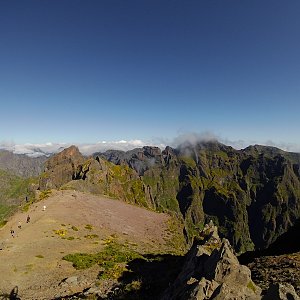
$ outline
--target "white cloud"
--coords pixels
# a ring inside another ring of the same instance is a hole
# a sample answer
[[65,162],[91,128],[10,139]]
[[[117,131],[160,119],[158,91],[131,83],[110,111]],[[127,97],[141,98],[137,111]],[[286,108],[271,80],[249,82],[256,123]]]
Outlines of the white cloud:
[[[256,142],[254,141],[248,142],[244,140],[239,140],[235,141],[225,138],[220,137],[211,132],[207,131],[202,133],[191,133],[181,134],[172,141],[168,140],[169,139],[157,138],[149,141],[145,141],[137,139],[133,140],[105,141],[100,141],[96,143],[84,144],[74,143],[84,155],[90,155],[96,152],[103,152],[107,150],[119,150],[126,151],[145,146],[156,146],[163,149],[168,145],[175,147],[187,143],[196,144],[197,142],[218,141],[226,145],[229,145],[236,149],[241,149],[246,147],[251,144],[261,144],[276,147],[286,151],[295,152],[300,152],[300,145],[295,143],[289,143],[269,141],[262,143]],[[49,156],[51,154],[59,152],[73,144],[69,143],[54,143],[50,142],[42,144],[33,144],[29,143],[23,144],[17,144],[10,142],[2,141],[4,142],[0,142],[0,149],[11,151],[17,154],[25,154],[32,157],[37,157],[43,155]]]
[[176,147],[177,147],[180,145],[188,143],[194,145],[200,142],[216,141],[220,141],[220,138],[213,133],[208,131],[204,131],[206,132],[198,133],[191,132],[178,135],[171,143],[171,146]]
[[138,144],[133,141],[128,141],[122,140],[120,141],[101,141],[94,144],[77,144],[81,152],[85,155],[89,155],[96,152],[101,152],[112,149],[117,150],[121,150],[125,151],[138,147],[143,146],[146,144],[141,141],[140,140]]
[[44,155],[48,156],[54,153],[60,152],[62,150],[72,145],[76,145],[79,149],[82,154],[86,155],[90,155],[96,152],[103,152],[107,150],[119,150],[126,151],[131,150],[135,148],[139,148],[147,145],[159,147],[163,149],[167,146],[161,143],[156,143],[152,141],[132,140],[127,141],[125,140],[121,140],[119,141],[101,141],[93,144],[63,143],[53,143],[49,142],[44,144],[33,144],[29,143],[23,144],[17,144],[4,142],[0,143],[0,149],[11,151],[17,154],[25,154],[32,157],[36,157]]
[[71,145],[64,143],[53,143],[49,142],[44,144],[33,144],[29,143],[23,144],[5,143],[3,142],[1,143],[0,144],[0,149],[2,149],[10,151],[16,154],[25,154],[29,156],[36,157],[44,155],[50,155],[50,154],[58,152],[67,147]]

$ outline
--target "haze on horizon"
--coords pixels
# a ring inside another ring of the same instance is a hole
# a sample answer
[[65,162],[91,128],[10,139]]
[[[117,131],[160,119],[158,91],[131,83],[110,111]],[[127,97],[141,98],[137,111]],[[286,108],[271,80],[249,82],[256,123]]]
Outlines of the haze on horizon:
[[[205,132],[201,133],[188,133],[177,136],[174,140],[154,140],[150,141],[136,140],[105,141],[101,141],[94,143],[54,143],[50,142],[42,144],[27,143],[23,144],[18,144],[11,142],[0,142],[0,150],[7,150],[17,154],[25,154],[32,157],[35,157],[47,155],[48,156],[54,153],[57,153],[73,145],[77,146],[83,155],[90,155],[97,152],[104,152],[108,150],[114,150],[127,151],[146,146],[155,146],[163,150],[168,146],[175,148],[181,148],[187,145],[195,145],[204,142],[218,142],[234,148],[238,150],[243,149],[251,145],[257,145],[254,141],[250,144],[247,144],[244,140],[234,141],[227,140],[217,136],[210,132]],[[298,144],[285,143],[277,144],[269,140],[265,145],[275,147],[285,151],[300,153],[300,148]]]
[[0,36],[2,41],[0,51],[0,95],[1,103],[0,136],[1,144],[26,144],[65,143],[92,144],[102,141],[138,141],[142,143],[162,144],[167,143],[188,132],[211,132],[226,144],[245,145],[256,143],[272,145],[291,151],[300,151],[300,142],[298,137],[300,102],[300,18],[300,2],[295,0],[285,2],[277,0],[231,1],[90,1],[72,0],[50,1],[2,1],[0,5]]

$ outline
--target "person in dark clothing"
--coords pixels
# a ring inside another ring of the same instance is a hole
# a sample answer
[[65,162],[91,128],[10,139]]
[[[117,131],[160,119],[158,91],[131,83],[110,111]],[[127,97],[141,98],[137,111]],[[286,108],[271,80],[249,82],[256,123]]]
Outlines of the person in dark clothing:
[[25,222],[29,223],[30,221],[30,216],[28,214],[27,219],[27,221]]

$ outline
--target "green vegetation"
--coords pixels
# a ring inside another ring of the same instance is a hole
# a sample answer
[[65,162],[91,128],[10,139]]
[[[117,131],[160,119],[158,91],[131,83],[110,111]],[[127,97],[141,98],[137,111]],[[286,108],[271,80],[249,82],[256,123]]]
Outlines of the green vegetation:
[[88,224],[86,226],[85,224],[85,229],[90,230],[90,231],[93,230],[94,227],[92,225]]
[[75,231],[79,231],[79,230],[76,226],[72,225],[71,229]]
[[14,211],[15,207],[13,206],[4,205],[0,204],[0,227],[4,226],[7,222],[7,220],[6,220],[9,215]]
[[34,256],[37,258],[44,258],[44,256],[39,254],[39,255]]
[[100,252],[94,254],[78,253],[72,254],[68,254],[62,258],[67,261],[72,262],[74,268],[79,269],[84,269],[92,267],[94,265],[98,265],[101,267],[101,271],[99,274],[99,279],[105,279],[112,278],[117,279],[122,273],[126,268],[126,264],[134,259],[138,258],[143,259],[143,256],[128,247],[128,245],[122,245],[114,241],[112,241],[105,245],[104,249]]
[[48,189],[49,190],[44,190],[40,192],[39,199],[40,200],[46,199],[47,198],[51,195],[52,191]]
[[247,288],[251,289],[255,294],[256,290],[256,289],[253,282],[251,281],[253,280],[250,280],[247,285]]
[[165,239],[167,245],[169,249],[172,249],[170,253],[178,255],[182,255],[186,252],[187,248],[186,242],[184,238],[183,231],[183,225],[179,220],[174,217],[173,217],[168,220],[167,226],[168,224],[167,235],[168,235]]
[[30,200],[26,203],[23,205],[22,210],[23,212],[27,212],[32,204],[35,202],[31,199],[32,200]]
[[33,179],[23,178],[12,174],[6,171],[0,170],[0,198],[1,200],[14,199],[24,199],[25,197],[28,193],[28,188],[29,184],[34,182],[35,180]]
[[67,234],[67,230],[65,229],[59,229],[57,230],[53,230],[53,232],[57,235],[61,237],[63,237]]
[[29,185],[36,182],[36,179],[32,178],[23,178],[12,174],[6,171],[0,170],[0,227],[6,224],[6,220],[11,214],[15,212],[17,208],[22,202],[26,198],[24,197],[29,196],[31,200],[34,197],[32,192],[29,192],[28,189]]
[[88,239],[94,239],[100,237],[96,234],[91,234],[83,236]]

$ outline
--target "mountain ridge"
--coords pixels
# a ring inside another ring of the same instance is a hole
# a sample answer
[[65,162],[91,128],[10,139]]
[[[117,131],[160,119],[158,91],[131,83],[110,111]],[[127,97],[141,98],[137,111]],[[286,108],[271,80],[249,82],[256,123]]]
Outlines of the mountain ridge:
[[[176,215],[184,224],[186,240],[190,243],[193,237],[207,220],[213,219],[219,227],[221,236],[228,238],[237,252],[266,248],[291,227],[300,217],[300,185],[299,166],[298,162],[300,154],[285,152],[279,149],[255,146],[241,150],[235,149],[217,142],[203,142],[195,144],[187,143],[175,149],[167,146],[162,152],[158,147],[146,147],[134,149],[128,152],[110,151],[85,158],[76,150],[77,162],[71,158],[63,160],[66,166],[57,171],[53,168],[46,168],[40,179],[40,189],[55,188],[67,188],[103,194],[148,208]],[[60,165],[58,156],[54,156],[47,161],[46,165]]]

